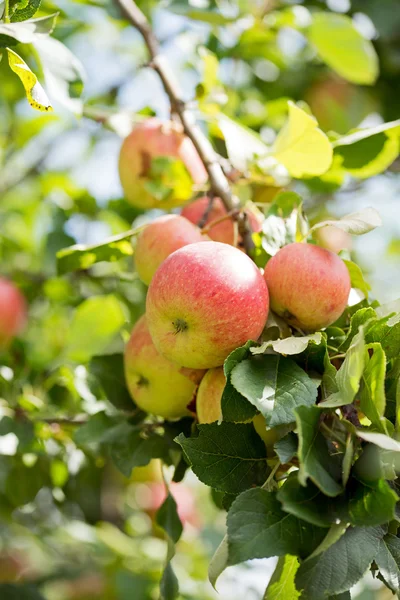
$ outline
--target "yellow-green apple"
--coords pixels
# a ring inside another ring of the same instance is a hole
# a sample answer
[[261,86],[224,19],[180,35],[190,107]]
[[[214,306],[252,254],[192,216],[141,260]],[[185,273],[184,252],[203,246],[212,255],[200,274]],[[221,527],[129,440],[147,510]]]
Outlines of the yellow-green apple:
[[313,236],[318,245],[337,254],[343,250],[352,250],[352,239],[349,233],[337,227],[328,225],[323,227],[316,229]]
[[263,330],[268,314],[269,303],[267,286],[259,270],[249,257],[239,250],[226,244],[212,241],[187,245],[171,254],[162,264],[154,275],[147,294],[146,310],[148,326],[155,346],[168,359],[182,366],[195,369],[213,368],[222,364],[230,352],[250,339],[257,339]]
[[[125,139],[121,148],[119,160],[119,171],[121,183],[127,200],[133,205],[139,208],[146,209],[157,207],[165,209],[180,206],[186,202],[190,196],[192,184],[204,184],[207,180],[207,174],[204,166],[191,140],[185,136],[180,125],[170,122],[163,122],[156,118],[150,118],[137,125]],[[155,174],[153,161],[164,157],[178,161],[181,167],[178,175],[179,185],[174,180],[173,173],[168,174],[168,168]],[[161,199],[155,194],[151,184],[165,186],[174,190]]]
[[129,481],[133,483],[160,482],[163,482],[162,473],[162,462],[158,459],[152,459],[148,464],[140,467],[135,467],[132,471]]
[[[232,245],[235,243],[235,232],[233,219],[229,218],[214,225],[206,232],[212,240]],[[207,211],[209,204],[209,198],[205,196],[194,201],[187,205],[182,209],[181,214],[194,224],[199,224]],[[214,198],[211,209],[208,214],[203,226],[209,225],[214,221],[226,216],[228,212],[220,198]],[[248,210],[246,212],[248,216],[250,223],[253,232],[260,232],[262,224],[262,214],[258,219],[255,213]]]
[[153,343],[148,328],[145,315],[138,320],[132,331],[131,336],[125,348],[124,359],[125,374],[128,388],[133,399],[139,407],[146,412],[166,418],[176,418],[191,414],[187,407],[193,398],[197,384],[205,372],[188,373],[184,371],[177,365],[172,363],[159,353]]
[[198,420],[200,424],[206,423],[210,423],[217,421],[221,418],[221,402],[222,396],[226,383],[226,378],[224,372],[223,367],[217,367],[208,370],[201,381],[197,392],[196,403],[196,409]]
[[14,336],[21,332],[26,322],[27,313],[25,300],[18,288],[10,281],[0,277],[0,350],[8,346]]
[[264,275],[269,291],[272,310],[285,319],[292,325],[304,331],[315,331],[331,325],[343,312],[347,305],[351,286],[350,277],[345,264],[336,254],[312,244],[300,243],[292,243],[282,248],[270,259],[265,268]]
[[148,285],[157,269],[161,264],[171,253],[180,248],[189,244],[202,241],[209,239],[206,235],[202,235],[201,230],[195,225],[185,218],[179,215],[165,215],[156,219],[152,222],[139,234],[136,245],[135,254],[135,263],[137,272],[141,280]]

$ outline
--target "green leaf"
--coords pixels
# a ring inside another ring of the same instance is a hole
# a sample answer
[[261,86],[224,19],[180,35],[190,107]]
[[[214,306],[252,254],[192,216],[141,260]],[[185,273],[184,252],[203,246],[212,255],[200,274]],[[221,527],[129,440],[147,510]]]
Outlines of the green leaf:
[[400,119],[374,127],[354,131],[332,142],[334,149],[334,168],[344,173],[348,172],[351,176],[362,179],[374,176],[386,170],[398,156],[399,152],[400,128]]
[[85,78],[84,68],[81,63],[69,49],[62,43],[53,37],[42,37],[34,42],[35,48],[41,61],[47,91],[52,99],[67,109],[79,116],[82,114],[83,105],[82,101],[77,97],[81,95]]
[[298,569],[296,576],[296,588],[302,590],[305,596],[317,600],[325,599],[329,595],[339,594],[347,591],[360,580],[367,570],[377,554],[384,532],[381,527],[365,527],[361,528],[349,528],[339,540],[322,553],[303,562]]
[[320,544],[308,558],[310,559],[315,557],[325,552],[342,537],[347,530],[349,524],[345,522],[339,522],[332,525],[328,531],[326,535]]
[[222,573],[228,565],[228,538],[226,534],[214,554],[210,562],[208,572],[209,581],[215,589],[216,584],[217,580]]
[[396,504],[399,499],[397,495],[385,480],[381,480],[371,482],[356,482],[351,491],[348,508],[349,519],[352,525],[359,526],[372,526],[384,524],[395,518],[395,510]]
[[291,473],[288,478],[278,492],[277,497],[281,503],[284,511],[312,524],[321,527],[329,527],[338,519],[338,500],[332,501],[324,496],[320,490],[309,481],[306,486],[300,484],[297,473]]
[[281,463],[284,464],[289,462],[297,452],[298,444],[298,440],[297,436],[293,432],[289,432],[288,434],[274,444],[274,449]]
[[90,297],[80,304],[75,311],[70,326],[66,350],[66,354],[69,359],[79,362],[87,362],[92,356],[102,353],[118,333],[126,321],[124,312],[122,306],[114,295]]
[[130,239],[144,228],[142,227],[112,237],[99,244],[91,245],[78,244],[61,250],[57,253],[57,270],[60,275],[77,270],[84,270],[89,268],[95,263],[104,261],[109,262],[113,262],[129,256],[133,256],[133,248]]
[[400,539],[396,536],[392,534],[388,534],[381,540],[378,552],[374,560],[375,560],[380,572],[389,588],[394,592],[398,592],[400,589]]
[[194,472],[203,483],[217,490],[232,493],[238,493],[252,486],[263,483],[267,478],[269,471],[266,461],[266,448],[260,437],[256,433],[252,424],[239,424],[223,422],[219,425],[215,423],[198,425],[199,435],[195,438],[187,438],[181,433],[176,440],[181,446],[191,465]]
[[344,341],[340,344],[339,349],[340,352],[344,352],[348,350],[354,337],[358,333],[361,326],[376,321],[377,317],[375,310],[371,307],[365,307],[358,310],[351,316],[350,325],[347,335]]
[[177,513],[177,504],[170,491],[163,503],[158,510],[156,516],[156,521],[159,526],[163,528],[163,529],[173,542],[176,544],[180,538],[183,530],[182,524]]
[[0,584],[0,596],[2,600],[45,600],[44,596],[41,595],[35,586],[31,585],[11,584]]
[[351,261],[343,259],[343,263],[344,262],[348,270],[350,277],[351,283],[351,287],[358,289],[364,294],[366,298],[368,298],[369,290],[371,289],[369,284],[365,280],[361,268],[355,263]]
[[[11,14],[11,19],[14,23],[14,21],[25,21],[30,18],[34,16],[34,14],[38,11],[41,4],[41,0],[29,0],[25,3],[23,0],[18,2],[14,2],[17,8],[13,7]],[[18,8],[20,4],[23,7]]]
[[362,326],[354,337],[346,355],[345,359],[337,373],[336,380],[338,391],[319,404],[320,407],[334,407],[341,406],[352,403],[359,389],[361,379],[365,366],[365,352],[364,331]]
[[310,230],[310,233],[320,228],[327,226],[333,226],[354,235],[362,235],[371,231],[378,227],[382,226],[382,221],[380,215],[374,208],[369,207],[359,211],[355,212],[345,216],[337,220],[330,219],[316,223]]
[[5,35],[14,39],[21,43],[27,44],[35,41],[38,35],[44,35],[52,33],[55,26],[58,13],[30,20],[29,21],[13,23],[0,23],[0,35]]
[[170,447],[168,441],[161,435],[153,434],[148,437],[143,437],[141,432],[133,430],[124,435],[120,435],[118,439],[113,440],[110,446],[110,455],[113,462],[123,475],[130,477],[133,468],[146,465],[154,458],[165,458],[168,453]]
[[386,398],[385,393],[386,357],[380,344],[374,343],[366,346],[366,366],[362,378],[359,399],[360,397],[360,409],[380,432],[387,434],[389,428],[393,430],[391,423],[385,419]]
[[387,359],[389,360],[398,356],[400,352],[400,326],[399,315],[396,315],[391,318],[385,317],[372,324],[367,330],[365,336],[366,343],[378,342],[380,343]]
[[328,170],[332,162],[333,150],[330,142],[327,137],[318,127],[317,121],[312,117],[293,103],[289,102],[289,113],[288,120],[277,136],[272,150],[272,154],[277,161],[285,166],[291,176],[298,178],[322,175]]
[[107,437],[111,429],[114,428],[117,423],[115,419],[106,415],[103,411],[91,416],[87,423],[81,426],[75,431],[74,440],[78,445],[83,445],[103,442]]
[[174,572],[170,561],[168,561],[164,570],[160,584],[160,600],[174,600],[178,598],[179,592],[179,583],[177,578]]
[[242,493],[233,503],[227,517],[228,545],[228,564],[233,565],[250,559],[284,555],[289,554],[304,557],[310,554],[314,548],[318,546],[327,531],[311,525],[283,511],[275,494],[260,488],[255,488]]
[[385,450],[391,451],[400,452],[400,443],[394,439],[386,435],[380,433],[376,433],[367,431],[356,430],[356,435],[365,441],[369,442]]
[[325,495],[333,497],[339,495],[342,491],[342,487],[339,482],[340,476],[340,470],[332,455],[329,452],[326,440],[319,430],[319,422],[321,414],[321,410],[317,407],[311,406],[312,407],[300,406],[295,412],[299,438],[299,446],[298,455],[300,464],[299,473],[299,480],[302,485],[306,485],[307,479],[310,478],[313,482]]
[[253,355],[264,354],[268,348],[272,348],[276,353],[284,355],[294,355],[302,353],[308,346],[312,342],[317,345],[321,343],[322,337],[322,333],[319,332],[304,336],[291,336],[287,338],[275,340],[270,340],[265,342],[259,346],[250,348],[250,351]]
[[236,17],[230,17],[222,15],[219,11],[215,12],[208,10],[194,9],[189,6],[185,6],[181,4],[173,4],[168,6],[168,9],[177,14],[185,16],[189,19],[202,22],[207,23],[213,26],[223,26],[231,23],[236,21]]
[[263,355],[250,358],[240,363],[232,370],[231,379],[233,386],[255,406],[265,417],[269,427],[294,422],[293,411],[296,407],[304,405],[309,406],[314,405],[317,395],[317,386],[301,368],[291,359],[273,355]]
[[323,61],[341,76],[352,83],[372,85],[376,80],[379,73],[378,57],[371,42],[363,37],[356,28],[349,17],[332,13],[321,13],[313,14],[313,20],[308,32],[309,40],[316,48]]
[[263,600],[297,600],[301,595],[295,586],[295,575],[300,563],[296,556],[287,555],[279,558],[277,565],[266,590],[264,595]]
[[230,375],[234,367],[250,354],[249,349],[256,342],[248,341],[245,345],[234,350],[226,359],[224,365],[224,371],[227,381],[221,400],[221,408],[224,421],[239,422],[244,422],[252,419],[257,412],[256,408],[248,402],[246,398],[237,391],[232,384]]
[[7,48],[8,58],[10,67],[18,76],[23,84],[28,101],[33,108],[39,111],[49,112],[53,110],[45,91],[39,82],[35,74],[30,70],[28,66],[19,55],[9,48]]
[[123,355],[121,354],[114,354],[103,356],[94,356],[89,363],[89,370],[91,374],[95,376],[103,389],[108,401],[120,410],[125,410],[134,411],[135,405],[127,389],[125,381]]

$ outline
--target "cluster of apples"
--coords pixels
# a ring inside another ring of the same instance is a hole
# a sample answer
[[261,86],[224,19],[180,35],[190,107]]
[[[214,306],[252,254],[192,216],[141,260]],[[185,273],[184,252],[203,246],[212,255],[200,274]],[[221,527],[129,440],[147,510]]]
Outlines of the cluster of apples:
[[[226,383],[222,365],[230,353],[250,339],[255,341],[261,336],[268,317],[269,306],[292,326],[303,332],[315,331],[326,327],[335,321],[346,307],[351,286],[348,270],[343,262],[336,254],[313,244],[295,243],[287,245],[268,261],[263,273],[246,254],[234,246],[234,222],[229,218],[211,227],[213,221],[227,213],[220,199],[214,199],[211,212],[207,212],[208,200],[205,196],[184,207],[180,215],[165,215],[151,222],[138,237],[135,257],[136,267],[140,278],[149,286],[146,304],[146,314],[135,325],[125,351],[125,369],[128,388],[137,405],[147,412],[167,418],[178,418],[190,413],[188,407],[197,394],[196,411],[200,422],[211,422],[219,419],[222,393]],[[139,205],[134,196],[143,190],[149,157],[166,153],[184,160],[191,159],[187,167],[193,173],[194,153],[182,153],[183,143],[188,151],[188,140],[171,126],[166,130],[152,118],[147,137],[143,134],[147,121],[134,130],[123,144],[120,161],[121,180],[128,200]],[[197,225],[205,214],[209,225],[207,237]],[[170,199],[171,206],[181,205],[181,199]],[[135,167],[129,172],[129,151]],[[257,221],[253,226],[257,229],[262,225]]]
[[25,300],[18,288],[10,281],[4,278],[0,277],[0,351],[8,347],[13,338],[22,331],[26,321],[26,317],[27,313]]

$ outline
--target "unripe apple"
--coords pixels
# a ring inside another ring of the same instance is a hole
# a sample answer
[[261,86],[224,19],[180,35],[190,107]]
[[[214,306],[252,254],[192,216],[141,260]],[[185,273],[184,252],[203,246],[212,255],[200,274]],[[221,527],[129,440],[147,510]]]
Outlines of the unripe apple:
[[187,408],[193,397],[196,387],[196,383],[186,372],[182,373],[180,367],[172,363],[159,353],[153,343],[148,328],[145,315],[138,320],[132,331],[131,336],[125,350],[124,357],[125,375],[129,391],[133,399],[141,409],[152,414],[171,419],[191,414]]
[[209,369],[204,376],[198,388],[196,402],[196,410],[199,424],[210,423],[217,421],[221,418],[221,402],[222,396],[226,383],[226,378],[224,372],[223,367],[216,367],[218,368]]
[[206,235],[202,235],[200,229],[188,220],[180,215],[165,215],[156,219],[147,226],[138,236],[135,253],[135,263],[137,272],[141,280],[148,285],[157,269],[166,258],[173,252],[182,247],[195,242],[205,241],[209,239]]
[[168,157],[182,162],[186,170],[187,179],[186,184],[204,184],[207,180],[207,174],[203,164],[191,140],[185,136],[180,125],[170,122],[163,122],[156,118],[151,118],[135,126],[133,130],[125,139],[121,148],[119,160],[119,171],[121,183],[127,200],[133,205],[139,208],[146,209],[157,207],[165,209],[183,205],[188,199],[187,185],[185,185],[185,192],[182,191],[182,180],[180,190],[161,200],[157,198],[151,190],[152,166],[152,161],[157,158]]
[[21,332],[26,322],[27,314],[25,299],[15,285],[11,282],[3,278],[0,278],[0,350],[8,346],[14,336]]
[[157,270],[149,287],[146,306],[148,326],[155,346],[168,359],[182,366],[197,369],[211,368],[221,365],[230,353],[250,339],[257,339],[263,330],[268,314],[269,301],[267,287],[259,270],[249,257],[239,250],[229,245],[212,241],[187,245],[171,254]]
[[351,287],[350,277],[345,264],[336,254],[312,244],[300,243],[292,243],[279,250],[277,254],[270,259],[265,268],[264,275],[270,293],[271,307],[277,314],[285,319],[294,326],[304,331],[314,331],[328,326],[338,319],[346,307]]
[[146,465],[133,468],[129,481],[133,483],[160,482],[163,482],[162,475],[162,462],[158,459],[153,459]]
[[[208,236],[215,241],[232,245],[235,243],[235,232],[233,219],[232,218],[219,222],[207,231]],[[206,195],[190,203],[183,208],[181,214],[193,223],[197,225],[201,221],[203,216],[207,210],[209,203],[209,198]],[[208,225],[214,221],[227,215],[227,211],[223,203],[220,198],[214,198],[212,207],[205,221],[204,226]],[[259,232],[262,226],[261,219],[257,219],[256,215],[250,211],[246,211],[250,222],[251,227],[253,232]]]
[[337,227],[328,225],[315,230],[314,238],[318,245],[337,254],[343,250],[352,250],[352,239],[349,233]]

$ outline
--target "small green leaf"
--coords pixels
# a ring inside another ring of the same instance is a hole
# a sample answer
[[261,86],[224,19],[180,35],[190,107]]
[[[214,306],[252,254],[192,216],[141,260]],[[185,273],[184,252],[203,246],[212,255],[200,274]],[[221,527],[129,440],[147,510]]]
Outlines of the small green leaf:
[[316,333],[304,336],[291,336],[287,338],[275,340],[270,340],[256,347],[251,347],[250,351],[253,355],[264,354],[267,349],[272,347],[272,348],[276,353],[284,355],[293,355],[302,353],[308,346],[310,342],[312,342],[317,345],[321,343],[322,337],[322,333],[318,332]]
[[145,466],[154,458],[161,458],[165,459],[169,450],[169,443],[165,438],[157,434],[153,434],[148,437],[143,437],[140,431],[132,430],[125,435],[121,435],[118,439],[113,440],[110,446],[110,455],[113,462],[123,475],[130,477],[133,467]]
[[126,321],[124,312],[120,303],[114,295],[90,297],[80,304],[74,313],[70,327],[66,350],[66,354],[69,359],[79,362],[86,362],[93,356],[97,354],[101,354],[118,333]]
[[163,528],[166,533],[175,544],[177,543],[181,536],[183,528],[177,512],[177,503],[169,491],[169,493],[161,506],[158,510],[156,516],[156,521],[159,526]]
[[232,384],[230,375],[234,367],[249,355],[249,348],[256,343],[249,340],[245,345],[234,350],[226,359],[224,365],[224,371],[227,381],[221,400],[221,408],[224,421],[237,422],[244,422],[252,419],[257,412],[256,408],[248,402],[246,398],[239,393]]
[[103,389],[108,401],[120,410],[125,410],[134,411],[135,405],[127,389],[125,380],[123,354],[112,354],[114,355],[94,356],[89,363],[89,370],[97,379]]
[[112,237],[99,244],[89,245],[78,244],[61,250],[57,253],[57,270],[60,275],[77,270],[88,269],[95,263],[104,261],[111,262],[133,255],[133,248],[130,239],[144,228],[141,227]]
[[202,482],[217,490],[232,493],[238,493],[252,486],[264,483],[268,475],[269,471],[266,460],[266,450],[265,445],[256,433],[252,424],[236,424],[223,421],[220,425],[216,423],[198,425],[199,435],[194,438],[187,438],[181,433],[176,440],[181,446],[191,465],[194,472]]
[[389,429],[393,430],[393,426],[384,418],[386,405],[385,388],[386,364],[386,357],[380,344],[378,343],[373,343],[366,346],[366,366],[362,378],[360,392],[360,409],[380,432],[387,434]]
[[111,429],[116,426],[116,420],[108,416],[103,412],[99,412],[89,418],[88,422],[82,425],[75,431],[74,438],[75,443],[79,445],[93,444],[102,442],[107,436]]
[[316,48],[323,61],[344,78],[353,83],[372,85],[376,80],[379,73],[379,67],[378,58],[372,43],[361,35],[348,16],[331,13],[320,12],[313,15],[313,20],[308,32],[309,40]]
[[279,558],[278,562],[264,595],[263,600],[297,600],[301,595],[295,586],[295,575],[300,563],[296,556],[287,555]]
[[[13,8],[11,16],[11,20],[14,22],[17,21],[21,22],[31,18],[38,11],[41,4],[41,0],[27,0],[27,2],[21,1],[13,3],[16,4],[16,8]],[[20,9],[19,5],[22,5]]]
[[274,444],[274,449],[281,463],[284,464],[289,462],[297,452],[298,444],[298,440],[297,436],[293,432],[289,432],[288,434]]
[[265,417],[270,428],[283,424],[288,424],[294,421],[293,411],[296,407],[304,405],[309,406],[314,405],[317,395],[317,386],[301,368],[291,359],[273,355],[254,356],[241,362],[232,370],[231,381],[234,387],[255,406]]
[[310,478],[317,487],[325,494],[332,497],[339,495],[342,491],[342,487],[339,482],[340,478],[340,469],[333,456],[329,452],[326,440],[319,430],[319,423],[321,411],[318,407],[310,406],[311,407],[301,406],[295,412],[299,438],[299,446],[298,455],[300,463],[299,474],[299,480],[302,485],[306,485],[307,479]]
[[332,162],[333,150],[330,142],[326,135],[319,129],[317,121],[312,117],[293,103],[289,101],[289,113],[288,120],[278,135],[276,139],[272,150],[272,154],[277,161],[285,166],[291,176],[298,178],[322,175],[328,170]]
[[208,572],[209,581],[215,589],[216,584],[217,580],[222,573],[228,565],[228,538],[226,534],[214,554],[210,562]]
[[314,557],[304,561],[300,566],[296,575],[296,588],[302,590],[304,595],[315,600],[321,600],[330,595],[339,594],[347,591],[362,578],[377,554],[379,546],[385,531],[380,527],[364,527],[362,528],[350,528],[332,545],[325,551]]
[[374,482],[355,482],[355,490],[352,486],[348,509],[349,519],[352,525],[359,526],[372,526],[384,524],[395,518],[395,510],[396,504],[399,499],[397,495],[385,480],[379,480]]
[[371,231],[378,227],[382,226],[382,221],[380,215],[374,208],[369,207],[360,211],[344,216],[337,220],[327,220],[316,223],[311,229],[310,233],[320,228],[327,226],[333,226],[354,235],[362,235]]
[[317,547],[324,537],[326,530],[309,524],[283,511],[274,493],[259,488],[255,488],[242,493],[233,503],[227,517],[228,543],[228,564],[233,565],[250,559],[284,555],[289,554],[304,557],[308,555]]
[[355,263],[351,261],[343,259],[343,260],[349,272],[351,283],[352,288],[358,289],[364,294],[366,298],[368,298],[369,290],[371,289],[369,284],[365,280],[361,268]]

